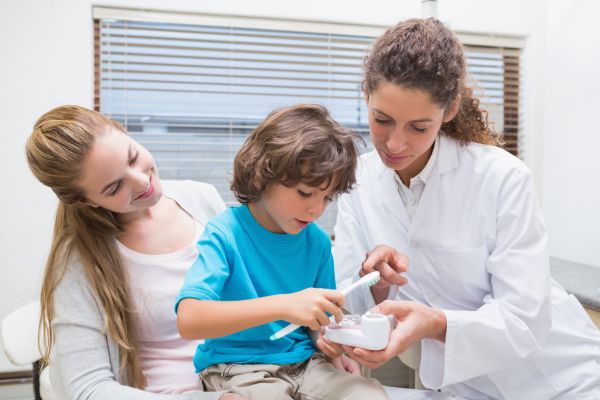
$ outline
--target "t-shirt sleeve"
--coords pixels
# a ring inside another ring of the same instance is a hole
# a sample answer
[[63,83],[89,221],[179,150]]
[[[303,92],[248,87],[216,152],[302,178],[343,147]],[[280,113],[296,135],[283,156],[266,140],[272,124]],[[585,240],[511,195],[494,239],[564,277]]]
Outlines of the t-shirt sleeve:
[[228,256],[229,242],[225,233],[216,226],[209,222],[197,245],[199,252],[198,258],[187,272],[183,286],[176,300],[175,307],[175,313],[177,311],[180,301],[186,298],[191,298],[201,300],[219,300],[224,286],[230,274],[230,266]]

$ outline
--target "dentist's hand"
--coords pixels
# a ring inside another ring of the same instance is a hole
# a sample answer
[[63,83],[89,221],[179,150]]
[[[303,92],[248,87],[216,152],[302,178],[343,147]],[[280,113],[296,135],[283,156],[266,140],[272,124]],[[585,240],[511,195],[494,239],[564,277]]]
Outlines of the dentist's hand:
[[447,322],[445,315],[441,310],[433,309],[421,303],[406,301],[392,301],[388,300],[373,308],[371,312],[392,315],[397,319],[397,326],[391,333],[388,345],[385,349],[378,351],[372,351],[364,349],[343,346],[346,353],[357,362],[370,368],[376,368],[395,356],[403,352],[416,342],[424,338],[428,338],[441,341],[445,341]]
[[361,277],[374,271],[379,271],[381,278],[379,282],[371,287],[377,289],[382,289],[387,288],[391,285],[403,285],[407,283],[407,279],[401,275],[408,270],[409,259],[406,255],[397,251],[393,248],[385,245],[378,245],[366,254],[365,260],[362,264],[359,274]]
[[379,271],[381,278],[375,285],[371,286],[370,290],[376,305],[388,298],[390,285],[403,285],[407,283],[407,279],[401,275],[408,270],[408,257],[404,254],[397,251],[391,247],[384,245],[379,245],[369,252],[368,252],[359,272],[359,276],[361,277],[374,271]]

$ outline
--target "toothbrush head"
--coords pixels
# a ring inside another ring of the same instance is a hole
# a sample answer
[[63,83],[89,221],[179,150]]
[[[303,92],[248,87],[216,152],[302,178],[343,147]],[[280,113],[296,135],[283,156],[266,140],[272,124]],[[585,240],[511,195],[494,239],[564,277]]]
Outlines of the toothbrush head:
[[380,279],[380,274],[377,270],[364,276],[349,286],[341,290],[341,293],[345,296],[354,290],[359,287],[369,287],[375,285]]
[[375,271],[366,275],[360,279],[363,283],[364,286],[368,286],[369,287],[374,285],[381,280],[381,276],[379,271]]

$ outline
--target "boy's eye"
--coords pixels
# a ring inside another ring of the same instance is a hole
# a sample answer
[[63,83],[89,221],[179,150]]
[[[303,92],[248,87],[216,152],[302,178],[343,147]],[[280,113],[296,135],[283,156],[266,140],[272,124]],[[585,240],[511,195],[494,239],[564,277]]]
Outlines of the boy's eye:
[[310,198],[312,194],[313,193],[309,193],[303,192],[304,191],[298,189],[297,191],[300,196],[306,198]]

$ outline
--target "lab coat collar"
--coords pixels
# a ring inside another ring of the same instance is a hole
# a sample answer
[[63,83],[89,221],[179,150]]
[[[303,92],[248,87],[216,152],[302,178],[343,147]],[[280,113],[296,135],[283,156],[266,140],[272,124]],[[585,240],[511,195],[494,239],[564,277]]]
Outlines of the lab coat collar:
[[441,134],[438,137],[439,150],[437,152],[437,158],[432,165],[432,169],[426,183],[425,188],[413,219],[412,224],[409,218],[396,187],[395,178],[395,171],[385,166],[381,160],[378,154],[373,154],[377,161],[376,168],[379,179],[379,183],[383,201],[389,212],[394,215],[407,231],[410,231],[410,236],[425,221],[431,212],[432,207],[439,207],[448,190],[440,176],[458,167],[458,149],[459,143],[453,139]]
[[[440,175],[450,171],[456,168],[458,164],[458,149],[459,143],[453,139],[446,136],[445,134],[441,133],[436,140],[438,143],[437,150],[433,149],[437,152],[437,156],[430,165],[429,162],[424,170],[421,174],[427,169],[431,168],[431,171],[427,171],[427,181],[434,175]],[[377,164],[376,166],[379,178],[388,175],[393,176],[395,171],[385,166],[380,157],[377,154]]]
[[437,171],[437,175],[441,175],[450,171],[458,167],[458,148],[460,145],[460,143],[442,133],[439,136],[439,150],[437,163],[434,167]]
[[433,167],[432,173],[426,184],[409,230],[409,236],[412,237],[425,221],[433,212],[435,208],[441,207],[444,198],[448,192],[449,181],[443,179],[442,175],[456,169],[458,165],[458,149],[459,143],[453,139],[441,134],[439,137],[439,149],[437,161]]

